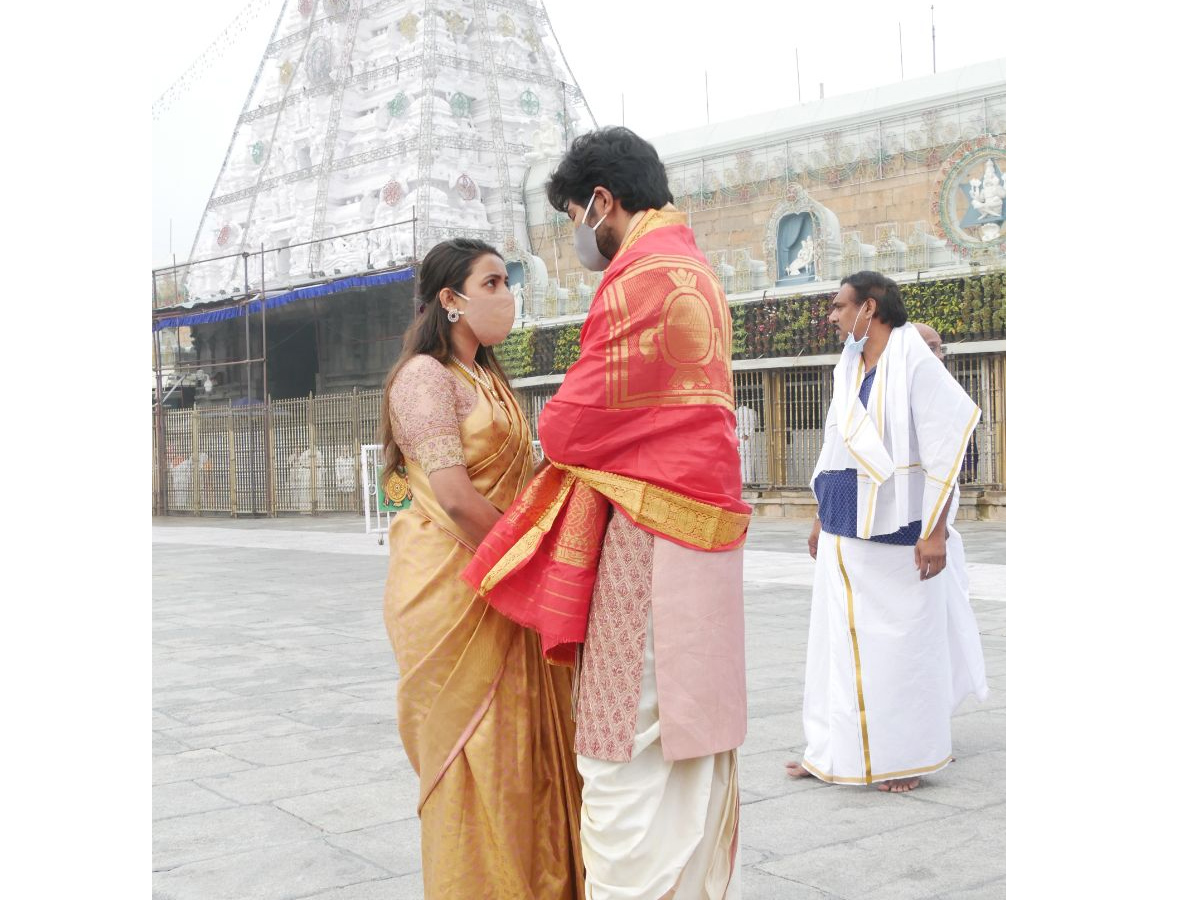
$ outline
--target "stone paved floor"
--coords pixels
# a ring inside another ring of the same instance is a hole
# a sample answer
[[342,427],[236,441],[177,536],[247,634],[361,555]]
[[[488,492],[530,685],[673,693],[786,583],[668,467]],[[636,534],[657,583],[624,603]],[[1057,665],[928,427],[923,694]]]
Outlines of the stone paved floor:
[[[405,900],[422,897],[415,778],[400,747],[394,723],[395,666],[380,618],[387,549],[362,532],[361,518],[263,520],[157,519],[154,525],[153,857],[155,898],[166,900]],[[988,702],[965,704],[953,721],[957,762],[906,796],[785,778],[781,765],[803,750],[800,709],[813,566],[804,549],[808,522],[758,519],[752,524],[745,565],[750,732],[741,753],[743,895],[748,900],[911,898],[991,900],[1005,895],[1005,525],[961,523],[992,692]]]

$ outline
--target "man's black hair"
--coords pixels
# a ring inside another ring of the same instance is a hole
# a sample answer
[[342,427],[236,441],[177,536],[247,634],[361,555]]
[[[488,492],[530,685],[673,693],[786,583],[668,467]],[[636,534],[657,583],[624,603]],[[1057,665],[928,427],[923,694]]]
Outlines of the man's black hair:
[[855,291],[858,304],[862,305],[868,297],[875,299],[877,304],[877,316],[882,324],[899,327],[909,320],[896,282],[877,272],[864,270],[840,279],[842,285],[849,284]]
[[553,173],[546,187],[549,202],[556,209],[565,213],[569,200],[586,207],[596,187],[602,186],[608,189],[627,212],[633,213],[652,208],[658,209],[673,201],[665,168],[653,146],[630,130],[619,125],[582,134],[573,141],[568,152]]

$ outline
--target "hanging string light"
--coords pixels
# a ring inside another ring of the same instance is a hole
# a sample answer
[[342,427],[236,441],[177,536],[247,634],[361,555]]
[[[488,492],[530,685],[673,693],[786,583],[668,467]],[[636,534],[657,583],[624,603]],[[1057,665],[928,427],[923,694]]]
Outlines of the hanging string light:
[[171,108],[174,103],[188,92],[193,85],[220,59],[233,43],[234,36],[243,34],[254,19],[269,7],[273,7],[279,0],[250,0],[217,37],[152,105],[152,117],[155,122]]

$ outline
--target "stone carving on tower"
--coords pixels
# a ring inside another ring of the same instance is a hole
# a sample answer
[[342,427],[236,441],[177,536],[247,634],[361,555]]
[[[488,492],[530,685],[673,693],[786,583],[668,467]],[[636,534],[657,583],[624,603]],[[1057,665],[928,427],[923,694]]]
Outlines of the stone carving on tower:
[[[191,261],[266,249],[263,274],[255,261],[250,281],[278,285],[399,264],[422,256],[433,244],[450,236],[473,236],[503,247],[529,248],[521,186],[528,163],[561,153],[570,139],[596,125],[564,58],[542,3],[512,0],[286,0],[234,131],[192,248]],[[242,290],[241,258],[191,265],[188,288],[194,296]]]

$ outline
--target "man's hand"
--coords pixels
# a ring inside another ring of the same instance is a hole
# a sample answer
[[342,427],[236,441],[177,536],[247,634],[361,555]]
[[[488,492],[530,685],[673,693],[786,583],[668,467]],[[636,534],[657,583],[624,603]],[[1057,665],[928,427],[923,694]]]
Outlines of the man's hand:
[[936,576],[946,567],[946,534],[944,528],[936,528],[928,539],[919,539],[914,548],[914,556],[916,565],[920,574],[920,580],[924,581]]
[[815,519],[808,541],[808,547],[811,557],[815,560],[817,556],[818,540],[821,529],[821,524],[819,519]]

